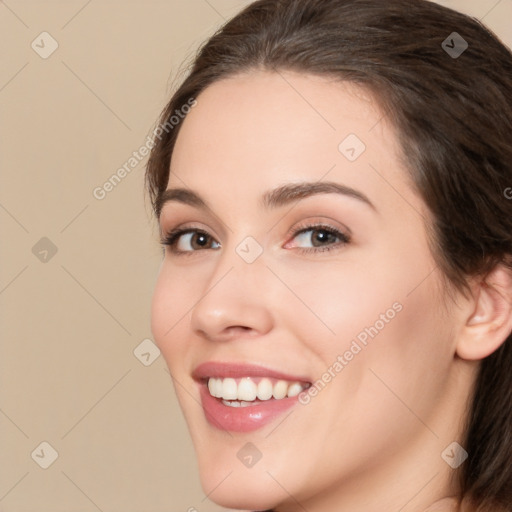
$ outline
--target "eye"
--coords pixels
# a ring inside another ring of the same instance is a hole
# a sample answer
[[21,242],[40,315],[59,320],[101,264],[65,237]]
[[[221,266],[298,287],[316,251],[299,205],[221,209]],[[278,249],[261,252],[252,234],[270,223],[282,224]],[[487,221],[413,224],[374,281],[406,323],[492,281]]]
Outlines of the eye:
[[220,248],[220,244],[212,238],[207,232],[197,229],[188,228],[190,229],[176,229],[163,236],[161,243],[164,246],[168,246],[171,252],[178,254],[189,253],[196,252],[200,250],[211,249],[216,249]]
[[[312,225],[298,228],[292,234],[292,241],[286,244],[285,248],[295,248],[303,252],[321,252],[339,248],[349,243],[351,238],[332,226],[320,225]],[[205,231],[198,229],[191,228],[179,229],[179,228],[163,235],[161,241],[161,245],[169,247],[171,252],[177,255],[190,254],[203,250],[209,249],[216,250],[222,246],[215,239]]]
[[319,225],[310,226],[299,228],[293,233],[293,241],[287,244],[286,248],[296,248],[304,252],[309,252],[326,251],[338,248],[351,242],[348,236],[331,226]]

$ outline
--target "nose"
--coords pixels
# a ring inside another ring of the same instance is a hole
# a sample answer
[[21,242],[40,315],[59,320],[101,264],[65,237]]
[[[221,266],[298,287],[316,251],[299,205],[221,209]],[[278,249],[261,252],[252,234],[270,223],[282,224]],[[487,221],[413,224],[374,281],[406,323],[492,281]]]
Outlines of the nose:
[[204,291],[202,298],[198,301],[192,311],[191,318],[191,327],[196,334],[212,341],[229,341],[237,338],[264,335],[272,329],[274,323],[269,296],[271,291],[268,286],[268,269],[259,261],[251,264],[231,259],[227,266],[219,265]]

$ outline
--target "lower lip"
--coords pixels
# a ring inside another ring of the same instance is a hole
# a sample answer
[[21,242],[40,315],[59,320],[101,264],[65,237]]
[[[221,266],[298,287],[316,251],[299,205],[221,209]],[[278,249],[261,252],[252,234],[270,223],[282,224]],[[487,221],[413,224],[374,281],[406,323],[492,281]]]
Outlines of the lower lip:
[[206,384],[201,384],[200,389],[201,399],[203,408],[207,421],[213,426],[221,430],[239,432],[247,432],[259,429],[268,424],[298,402],[298,396],[281,399],[271,399],[253,406],[239,407],[232,407],[224,405],[220,400],[210,395]]

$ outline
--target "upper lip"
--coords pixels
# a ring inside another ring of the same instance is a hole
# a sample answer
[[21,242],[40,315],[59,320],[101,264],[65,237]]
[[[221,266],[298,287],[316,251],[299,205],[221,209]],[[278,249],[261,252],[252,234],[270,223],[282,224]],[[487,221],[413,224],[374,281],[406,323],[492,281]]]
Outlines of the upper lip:
[[208,361],[197,366],[193,372],[192,376],[198,380],[203,380],[211,377],[216,378],[240,378],[248,376],[255,377],[265,377],[274,378],[280,380],[295,381],[307,383],[310,382],[308,378],[303,376],[289,374],[263,366],[244,363]]

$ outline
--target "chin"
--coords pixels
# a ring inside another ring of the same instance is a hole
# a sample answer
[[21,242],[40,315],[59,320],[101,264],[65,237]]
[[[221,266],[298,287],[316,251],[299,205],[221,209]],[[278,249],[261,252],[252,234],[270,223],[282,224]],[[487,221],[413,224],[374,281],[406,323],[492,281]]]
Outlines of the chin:
[[[193,439],[198,459],[198,464],[201,486],[206,496],[212,501],[219,505],[230,509],[254,511],[266,511],[274,508],[290,499],[289,493],[303,495],[298,489],[303,489],[307,478],[306,472],[297,472],[286,462],[291,460],[291,454],[280,450],[275,446],[269,446],[264,444],[263,440],[257,440],[258,436],[234,435],[222,444],[213,443],[210,436],[204,436],[200,439]],[[247,447],[252,445],[251,441],[261,449],[262,455],[260,459],[256,458],[253,464],[244,464],[243,460],[246,453],[252,453]]]
[[221,474],[216,470],[201,470],[201,484],[204,492],[210,500],[223,507],[240,510],[257,511],[264,511],[269,510],[281,503],[284,498],[284,492],[275,482],[269,474],[264,471],[253,472],[255,468],[247,470],[239,470],[233,469]]

